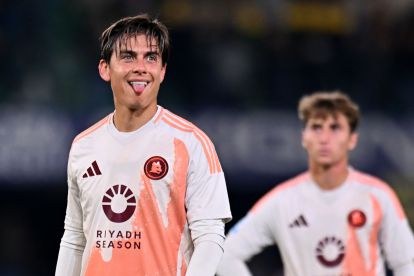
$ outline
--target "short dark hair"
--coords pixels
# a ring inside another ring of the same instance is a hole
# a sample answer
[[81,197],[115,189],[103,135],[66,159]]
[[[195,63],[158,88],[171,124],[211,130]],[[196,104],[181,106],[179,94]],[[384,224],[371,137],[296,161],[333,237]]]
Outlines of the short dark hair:
[[298,114],[300,119],[306,124],[310,118],[325,118],[330,115],[335,116],[339,113],[341,113],[347,118],[350,128],[351,132],[355,132],[359,123],[360,115],[359,109],[358,105],[351,100],[347,95],[338,90],[330,92],[316,92],[310,95],[307,95],[301,98],[298,107]]
[[101,58],[109,64],[112,53],[130,38],[138,35],[145,34],[150,46],[154,39],[159,50],[162,60],[162,64],[164,65],[168,62],[170,44],[169,39],[169,33],[167,27],[157,19],[152,19],[146,14],[140,14],[135,16],[122,18],[111,25],[102,33],[100,38],[101,48]]

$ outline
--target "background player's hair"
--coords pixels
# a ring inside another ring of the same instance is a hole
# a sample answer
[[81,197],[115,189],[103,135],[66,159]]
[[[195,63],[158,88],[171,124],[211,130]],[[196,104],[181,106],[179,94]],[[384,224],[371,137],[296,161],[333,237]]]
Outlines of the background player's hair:
[[[143,34],[146,35],[148,42],[150,46],[157,46],[162,59],[162,64],[165,65],[168,59],[170,46],[169,39],[169,33],[167,27],[157,19],[152,19],[146,14],[140,14],[135,16],[122,18],[111,25],[102,33],[100,38],[101,48],[101,58],[109,64],[113,51],[119,49],[122,45],[127,43],[128,38]],[[156,45],[150,45],[155,39]]]
[[360,117],[359,106],[351,100],[348,96],[340,91],[336,91],[328,92],[322,91],[320,92],[316,92],[310,95],[303,96],[300,101],[298,107],[298,114],[300,119],[306,124],[310,118],[325,118],[330,115],[336,117],[338,113],[344,114],[348,121],[352,133],[355,131],[358,125]]

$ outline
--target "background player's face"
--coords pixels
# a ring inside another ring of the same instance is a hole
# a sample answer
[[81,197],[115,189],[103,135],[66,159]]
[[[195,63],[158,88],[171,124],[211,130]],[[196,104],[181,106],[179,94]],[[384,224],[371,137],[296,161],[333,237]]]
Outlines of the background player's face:
[[348,164],[348,152],[356,147],[357,139],[357,133],[351,133],[349,124],[346,117],[342,113],[338,113],[336,117],[329,115],[325,118],[310,118],[307,123],[302,135],[302,143],[308,154],[310,165],[323,166],[333,166],[340,163]]
[[148,42],[146,35],[138,35],[128,39],[118,47],[115,48],[110,60],[109,64],[102,59],[99,64],[99,72],[102,79],[110,82],[114,96],[115,106],[116,110],[144,110],[150,107],[154,108],[157,104],[157,97],[159,88],[164,78],[166,69],[166,65],[163,66],[158,47],[154,46],[156,43],[154,39],[151,43],[152,47]]

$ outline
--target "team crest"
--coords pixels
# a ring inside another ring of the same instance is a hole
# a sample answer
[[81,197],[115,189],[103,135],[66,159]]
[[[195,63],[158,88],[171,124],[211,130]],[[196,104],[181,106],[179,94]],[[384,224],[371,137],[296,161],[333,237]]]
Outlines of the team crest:
[[144,171],[147,177],[153,180],[158,180],[163,178],[168,172],[169,167],[167,162],[163,157],[159,156],[153,156],[146,161],[144,167]]
[[356,228],[362,227],[366,222],[366,215],[360,210],[354,210],[350,212],[348,216],[348,223],[352,226]]

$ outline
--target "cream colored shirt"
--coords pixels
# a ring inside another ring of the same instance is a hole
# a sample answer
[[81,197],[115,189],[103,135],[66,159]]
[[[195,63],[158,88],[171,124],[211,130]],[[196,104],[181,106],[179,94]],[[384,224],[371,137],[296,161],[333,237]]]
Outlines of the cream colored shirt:
[[111,114],[75,138],[70,152],[68,166],[68,181],[69,189],[67,211],[65,221],[65,232],[71,232],[62,238],[61,248],[69,248],[82,255],[80,275],[184,275],[192,255],[194,247],[189,226],[196,221],[205,220],[229,220],[231,215],[224,176],[214,147],[208,136],[192,124],[159,106],[158,111],[148,123],[134,132],[124,133],[117,131],[113,124],[113,114]]
[[219,276],[251,275],[245,262],[258,253],[266,246],[276,244],[280,251],[284,267],[284,276],[385,276],[384,260],[395,271],[400,271],[398,275],[414,275],[414,241],[412,232],[398,198],[388,185],[378,179],[351,169],[348,178],[339,188],[329,191],[321,190],[312,180],[309,173],[305,173],[277,186],[260,200],[243,219],[230,230],[225,245],[225,251],[219,270]]

